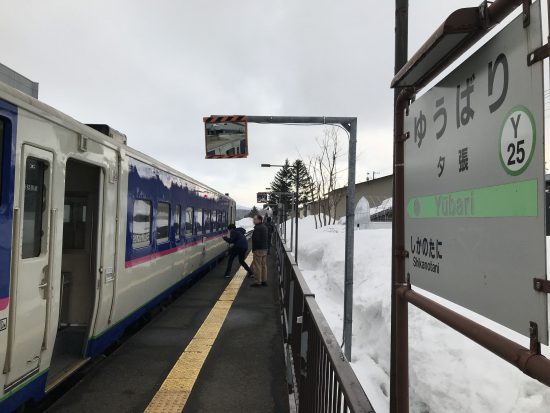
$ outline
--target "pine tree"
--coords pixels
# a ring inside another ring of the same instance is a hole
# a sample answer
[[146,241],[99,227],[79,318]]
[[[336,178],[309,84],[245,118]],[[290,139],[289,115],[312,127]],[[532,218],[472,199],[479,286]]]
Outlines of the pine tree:
[[296,193],[296,171],[298,171],[299,177],[299,204],[304,206],[313,200],[309,198],[311,198],[312,188],[314,184],[312,179],[306,166],[301,159],[297,159],[293,164],[293,168],[291,168],[292,182],[292,191]]
[[285,207],[285,210],[288,211],[291,209],[292,201],[292,197],[288,195],[282,195],[276,193],[282,193],[291,192],[293,187],[292,182],[292,168],[289,163],[288,159],[286,159],[283,167],[278,170],[271,184],[271,188],[270,201],[271,204],[278,204],[273,210],[278,211],[278,205],[282,203]]
[[256,206],[253,206],[253,207],[249,213],[248,216],[252,218],[256,215],[260,213],[259,212]]

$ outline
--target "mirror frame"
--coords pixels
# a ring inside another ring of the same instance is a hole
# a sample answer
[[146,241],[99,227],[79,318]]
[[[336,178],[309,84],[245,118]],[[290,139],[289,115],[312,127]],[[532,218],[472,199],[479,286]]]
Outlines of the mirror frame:
[[[257,192],[257,203],[260,204],[267,204],[269,201],[269,192]],[[265,196],[265,198],[260,198],[260,196]]]
[[[248,122],[246,116],[234,115],[232,116],[212,116],[203,118],[205,135],[205,159],[225,159],[248,158]],[[238,123],[244,125],[244,152],[237,154],[209,155],[208,150],[208,137],[207,128],[209,124],[218,124],[221,123]]]

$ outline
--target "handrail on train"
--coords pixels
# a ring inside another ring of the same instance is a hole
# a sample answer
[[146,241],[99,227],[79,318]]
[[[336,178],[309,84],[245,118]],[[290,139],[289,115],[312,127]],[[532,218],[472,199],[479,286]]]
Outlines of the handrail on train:
[[345,358],[340,346],[299,269],[277,230],[273,233],[273,249],[276,254],[277,269],[282,311],[282,319],[289,387],[289,391],[296,393],[297,412],[302,413],[318,412],[357,413],[371,413],[375,412],[349,363]]

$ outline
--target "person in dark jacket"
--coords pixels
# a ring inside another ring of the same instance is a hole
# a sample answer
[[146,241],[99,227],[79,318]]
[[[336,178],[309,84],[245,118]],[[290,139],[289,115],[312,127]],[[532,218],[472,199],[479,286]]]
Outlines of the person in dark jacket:
[[234,258],[238,256],[239,264],[247,271],[248,275],[252,275],[252,271],[245,261],[246,253],[248,249],[248,242],[245,235],[246,231],[242,228],[238,228],[233,224],[229,224],[228,227],[229,233],[229,237],[225,236],[222,238],[232,246],[229,253],[228,263],[224,277],[229,279]]
[[255,215],[253,220],[255,225],[252,236],[252,242],[253,260],[252,267],[256,282],[250,285],[253,287],[266,286],[267,284],[267,260],[268,238],[268,229],[264,223],[263,225],[263,219],[261,215]]

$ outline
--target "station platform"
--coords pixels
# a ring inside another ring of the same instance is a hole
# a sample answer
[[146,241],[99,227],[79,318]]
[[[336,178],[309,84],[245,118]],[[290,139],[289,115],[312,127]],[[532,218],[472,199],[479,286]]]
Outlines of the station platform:
[[[268,412],[285,413],[289,411],[289,400],[280,317],[280,308],[275,271],[270,271],[267,287],[252,288],[242,269],[230,280],[222,277],[228,259],[224,259],[213,269],[106,358],[92,367],[81,380],[45,410],[50,413],[65,412],[95,413],[102,412],[186,412],[230,413],[235,412]],[[270,259],[271,269],[275,263]]]

